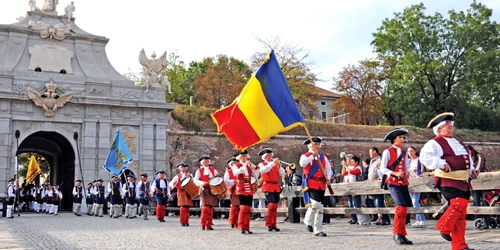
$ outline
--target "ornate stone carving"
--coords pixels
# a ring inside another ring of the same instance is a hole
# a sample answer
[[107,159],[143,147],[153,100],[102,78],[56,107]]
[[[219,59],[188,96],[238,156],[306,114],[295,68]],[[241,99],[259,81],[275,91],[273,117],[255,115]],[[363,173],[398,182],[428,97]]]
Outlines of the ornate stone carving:
[[[71,134],[71,136],[74,132],[78,132],[81,130],[79,129],[80,125],[79,124],[65,123],[54,123],[54,131],[56,131],[62,134]],[[60,132],[64,131],[67,133],[62,133]]]
[[112,107],[111,110],[111,116],[114,117],[123,117],[124,115],[124,109],[120,107]]
[[12,80],[7,78],[0,78],[0,90],[7,91],[5,90],[10,90],[11,88],[11,86]]
[[64,104],[68,102],[72,97],[72,92],[65,93],[61,95],[56,92],[57,86],[52,80],[45,85],[46,90],[47,91],[41,94],[31,88],[28,88],[28,97],[34,101],[35,105],[43,108],[45,112],[44,113],[45,116],[50,117],[54,116],[56,110],[64,106]]
[[88,95],[93,96],[102,96],[104,97],[109,96],[109,88],[106,87],[94,86],[91,85],[86,88],[88,89],[87,91]]
[[89,106],[91,107],[87,107],[87,116],[98,117],[109,117],[110,113],[109,114],[110,109],[106,107],[102,106]]
[[61,41],[65,39],[66,35],[71,33],[72,32],[72,25],[70,24],[66,24],[60,23],[53,25],[53,26],[44,22],[40,21],[36,21],[30,20],[28,23],[28,27],[32,29],[40,32],[40,37],[44,39],[46,39],[46,38],[59,40]]
[[40,11],[40,10],[36,5],[36,0],[31,0],[29,1],[30,11]]
[[65,13],[64,15],[68,17],[68,21],[71,21],[71,19],[73,16],[73,14],[75,11],[74,1],[71,1],[71,4],[68,4],[66,8],[65,6]]
[[122,89],[113,89],[112,94],[113,97],[117,97],[127,99],[139,99],[143,96],[142,95],[141,91],[121,88]]
[[56,12],[57,6],[59,2],[58,0],[44,0],[42,7],[41,6],[41,11],[46,13],[48,14],[52,14],[57,15],[57,10]]
[[38,44],[29,48],[29,53],[31,56],[30,64],[28,68],[30,70],[35,70],[39,67],[42,72],[54,72],[59,73],[63,70],[68,74],[73,74],[73,70],[72,68],[71,61],[73,57],[73,53],[66,48],[61,46],[44,44],[46,45]]
[[164,52],[162,56],[158,59],[156,59],[156,55],[154,52],[151,56],[152,59],[148,59],[145,53],[144,49],[140,50],[139,61],[142,66],[143,66],[142,77],[141,81],[146,87],[147,92],[150,86],[157,87],[161,86],[162,87],[168,87],[169,94],[171,92],[171,85],[168,78],[165,74],[165,70],[168,64],[166,57],[166,52]]
[[11,110],[17,112],[30,112],[33,110],[29,109],[28,110],[28,106],[31,106],[31,104],[28,105],[26,101],[14,100],[11,103]]

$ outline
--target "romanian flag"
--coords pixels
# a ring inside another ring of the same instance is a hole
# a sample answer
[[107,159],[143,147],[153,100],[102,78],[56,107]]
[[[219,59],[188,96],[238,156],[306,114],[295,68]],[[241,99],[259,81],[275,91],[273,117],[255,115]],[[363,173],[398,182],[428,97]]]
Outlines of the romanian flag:
[[279,133],[304,124],[303,118],[293,97],[273,51],[272,50],[261,67],[251,78],[240,94],[232,104],[213,113],[212,117],[218,128],[218,133],[224,134],[231,143],[239,150],[243,150],[258,143],[266,141]]
[[35,179],[35,177],[41,173],[41,169],[39,165],[36,160],[34,155],[32,155],[29,162],[28,167],[26,178],[26,183],[29,183]]

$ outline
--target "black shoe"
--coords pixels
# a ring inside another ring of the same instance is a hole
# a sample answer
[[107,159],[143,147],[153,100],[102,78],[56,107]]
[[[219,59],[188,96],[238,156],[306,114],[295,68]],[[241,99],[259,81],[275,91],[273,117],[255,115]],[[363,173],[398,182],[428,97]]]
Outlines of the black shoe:
[[205,227],[203,226],[202,225],[201,230],[205,230]]
[[279,228],[275,227],[272,229],[277,232],[281,231],[280,230]]
[[137,218],[137,216],[133,216],[132,218]]
[[452,240],[452,238],[450,234],[446,234],[442,233],[440,235],[446,240],[451,242]]
[[248,230],[246,230],[247,234],[253,234],[253,232]]
[[133,219],[133,217],[129,217],[128,219]]
[[185,224],[186,227],[189,227],[189,224]]
[[317,237],[326,237],[327,235],[325,233],[321,232],[317,233],[314,235]]
[[[96,217],[98,217],[97,213],[95,216]],[[101,217],[102,217],[102,216],[101,215]]]
[[464,248],[460,250],[475,250],[471,248],[466,247],[468,248]]
[[148,218],[144,218],[143,220],[148,220]]
[[130,216],[126,216],[127,220],[129,217]]
[[352,224],[353,220],[352,219],[346,223],[351,224]]
[[160,220],[160,222],[165,222],[165,220]]
[[289,220],[289,218],[288,217],[284,217],[286,218],[282,221],[288,222]]
[[273,227],[269,226],[268,229],[269,232],[273,231]]
[[310,232],[313,232],[313,227],[312,226],[306,225],[306,230]]
[[231,224],[231,228],[234,228],[236,226],[233,224]]
[[389,225],[391,225],[391,223],[386,221],[383,221],[383,223],[382,221],[380,225],[384,226]]
[[405,245],[413,245],[413,242],[407,239],[406,236],[402,236],[403,240]]
[[397,244],[404,245],[405,243],[403,238],[404,236],[396,234],[393,237],[394,240]]
[[76,214],[76,216],[83,216],[80,214]]
[[211,227],[210,227],[206,229],[209,230],[211,231],[215,229]]
[[99,215],[99,217],[103,217],[103,215]]
[[243,229],[241,229],[241,234],[245,234],[247,232]]
[[349,224],[357,224],[359,222],[351,221],[350,220]]

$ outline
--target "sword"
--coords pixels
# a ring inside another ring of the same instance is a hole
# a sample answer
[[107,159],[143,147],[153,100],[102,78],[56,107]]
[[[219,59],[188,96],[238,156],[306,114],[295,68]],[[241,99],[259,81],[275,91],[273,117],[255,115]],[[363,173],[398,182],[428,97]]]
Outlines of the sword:
[[432,216],[434,218],[435,218],[448,207],[448,202],[446,203],[439,208]]

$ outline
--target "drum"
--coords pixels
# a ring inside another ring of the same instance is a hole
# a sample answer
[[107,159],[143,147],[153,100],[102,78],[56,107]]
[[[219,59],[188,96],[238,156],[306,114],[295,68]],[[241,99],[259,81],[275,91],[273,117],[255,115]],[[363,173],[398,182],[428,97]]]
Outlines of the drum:
[[198,197],[199,195],[199,187],[197,186],[196,185],[191,177],[187,177],[183,179],[181,183],[181,186],[193,199]]
[[211,179],[210,178],[209,184],[211,193],[216,196],[226,192],[227,190],[227,188],[222,177],[215,177]]
[[254,191],[255,192],[256,192],[258,188],[257,184],[257,180],[256,178],[252,176],[251,179],[251,185]]

